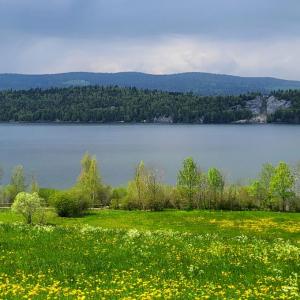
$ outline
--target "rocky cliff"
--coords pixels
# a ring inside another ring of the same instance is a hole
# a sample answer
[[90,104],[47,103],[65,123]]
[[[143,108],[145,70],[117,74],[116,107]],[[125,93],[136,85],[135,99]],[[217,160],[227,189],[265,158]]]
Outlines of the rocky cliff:
[[[253,114],[253,118],[249,121],[247,122],[254,123],[266,123],[267,121],[267,117],[275,112],[280,109],[285,109],[290,107],[291,106],[291,102],[289,100],[279,99],[273,96],[257,96],[257,97],[251,100],[247,101],[246,108],[250,110]],[[237,123],[242,123],[247,121],[243,120],[242,120]]]

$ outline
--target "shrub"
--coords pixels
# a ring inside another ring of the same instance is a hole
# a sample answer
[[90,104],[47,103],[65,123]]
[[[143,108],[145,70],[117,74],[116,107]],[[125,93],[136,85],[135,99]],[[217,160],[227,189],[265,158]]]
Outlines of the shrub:
[[103,184],[101,188],[101,190],[99,190],[98,195],[99,198],[98,201],[94,202],[94,206],[98,207],[109,206],[111,199],[111,195],[112,191],[110,186],[109,185],[105,185]]
[[3,202],[6,203],[11,204],[14,200],[17,194],[16,190],[14,186],[9,184],[9,185],[4,186],[3,189]]
[[56,192],[55,194],[51,196],[51,202],[54,206],[58,215],[62,217],[72,217],[81,216],[91,205],[91,204],[88,198],[78,189],[73,188],[69,190],[65,191]]
[[22,214],[25,220],[28,224],[32,224],[33,222],[33,217],[37,215],[42,213],[42,216],[44,210],[43,205],[43,201],[39,196],[37,193],[29,194],[31,193],[22,192],[18,194],[17,195],[14,202],[12,206],[12,209],[14,212]]
[[38,194],[39,192],[39,196],[44,199],[45,203],[48,205],[50,201],[52,196],[59,191],[56,191],[58,190],[47,188],[40,188]]
[[165,206],[165,198],[163,185],[160,180],[159,171],[146,167],[142,161],[136,169],[135,176],[134,180],[128,182],[127,195],[120,203],[121,208],[132,210],[132,209],[151,210],[162,210]]
[[124,199],[125,199],[127,195],[127,191],[126,187],[117,187],[112,190],[110,204],[110,208],[115,209],[119,209],[121,208],[121,204]]

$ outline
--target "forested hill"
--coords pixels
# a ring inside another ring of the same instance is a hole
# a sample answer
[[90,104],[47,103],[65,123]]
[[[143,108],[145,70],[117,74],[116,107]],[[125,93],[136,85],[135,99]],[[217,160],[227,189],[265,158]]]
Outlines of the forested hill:
[[200,96],[192,94],[186,94],[145,90],[139,90],[135,88],[105,87],[93,86],[88,86],[84,87],[72,87],[60,89],[54,88],[46,90],[36,89],[21,91],[4,91],[0,92],[0,121],[17,121],[38,122],[42,121],[47,122],[59,121],[68,122],[156,122],[179,123],[183,122],[190,123],[228,123],[243,119],[247,119],[251,117],[251,113],[246,107],[246,101],[254,97],[250,95],[246,96]]
[[237,122],[241,123],[254,122],[264,122],[268,121],[296,123],[300,123],[300,91],[279,91],[270,96],[262,96],[255,94],[250,94],[235,96],[201,96],[190,93],[180,93],[144,90],[134,88],[87,86],[83,87],[53,88],[48,90],[36,89],[17,91],[0,91],[0,121],[5,122],[13,121],[20,122],[147,122],[174,123],[228,123]]
[[205,73],[185,73],[166,75],[155,75],[133,72],[111,73],[96,73],[78,72],[76,73],[68,73],[44,75],[1,74],[0,75],[0,90],[4,90],[11,89],[16,90],[36,88],[48,89],[54,87],[97,85],[106,86],[117,85],[123,87],[134,87],[142,89],[159,90],[173,92],[191,92],[202,95],[235,95],[244,94],[250,92],[257,92],[268,93],[274,90],[300,89],[300,81],[292,81],[273,78],[255,77],[243,77]]

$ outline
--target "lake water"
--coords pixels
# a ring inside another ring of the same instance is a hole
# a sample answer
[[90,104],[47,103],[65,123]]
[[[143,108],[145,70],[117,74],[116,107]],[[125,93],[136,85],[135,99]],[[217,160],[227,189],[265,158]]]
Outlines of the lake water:
[[152,167],[158,168],[164,181],[170,183],[176,183],[176,174],[184,158],[191,155],[204,170],[212,166],[222,169],[229,181],[246,182],[248,178],[254,178],[259,171],[262,164],[266,162],[276,163],[282,159],[292,164],[300,161],[300,126],[288,125],[122,125],[58,125],[36,124],[0,124],[0,165],[5,172],[4,182],[8,182],[11,169],[16,165],[23,164],[28,174],[35,173],[41,186],[60,188],[69,187],[75,182],[80,170],[79,162],[83,154],[87,151],[97,156],[104,181],[112,185],[124,184],[133,177],[134,168],[139,161],[143,160]]

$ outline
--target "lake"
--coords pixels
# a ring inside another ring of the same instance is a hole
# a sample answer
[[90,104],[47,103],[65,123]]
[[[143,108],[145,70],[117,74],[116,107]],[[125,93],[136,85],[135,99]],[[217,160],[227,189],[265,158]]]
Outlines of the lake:
[[4,182],[8,183],[11,170],[15,165],[23,164],[28,175],[35,173],[41,186],[59,188],[65,188],[74,184],[80,170],[80,159],[86,151],[96,155],[98,160],[104,181],[114,186],[124,184],[133,177],[135,165],[142,159],[150,166],[158,169],[164,181],[168,183],[175,183],[178,170],[184,158],[191,155],[199,164],[203,171],[212,166],[221,168],[229,181],[245,183],[249,178],[253,178],[260,170],[261,165],[266,162],[276,163],[281,160],[294,164],[300,161],[300,126],[294,125],[153,125],[149,124],[141,125],[85,125],[19,124],[0,124],[0,165],[5,171]]

